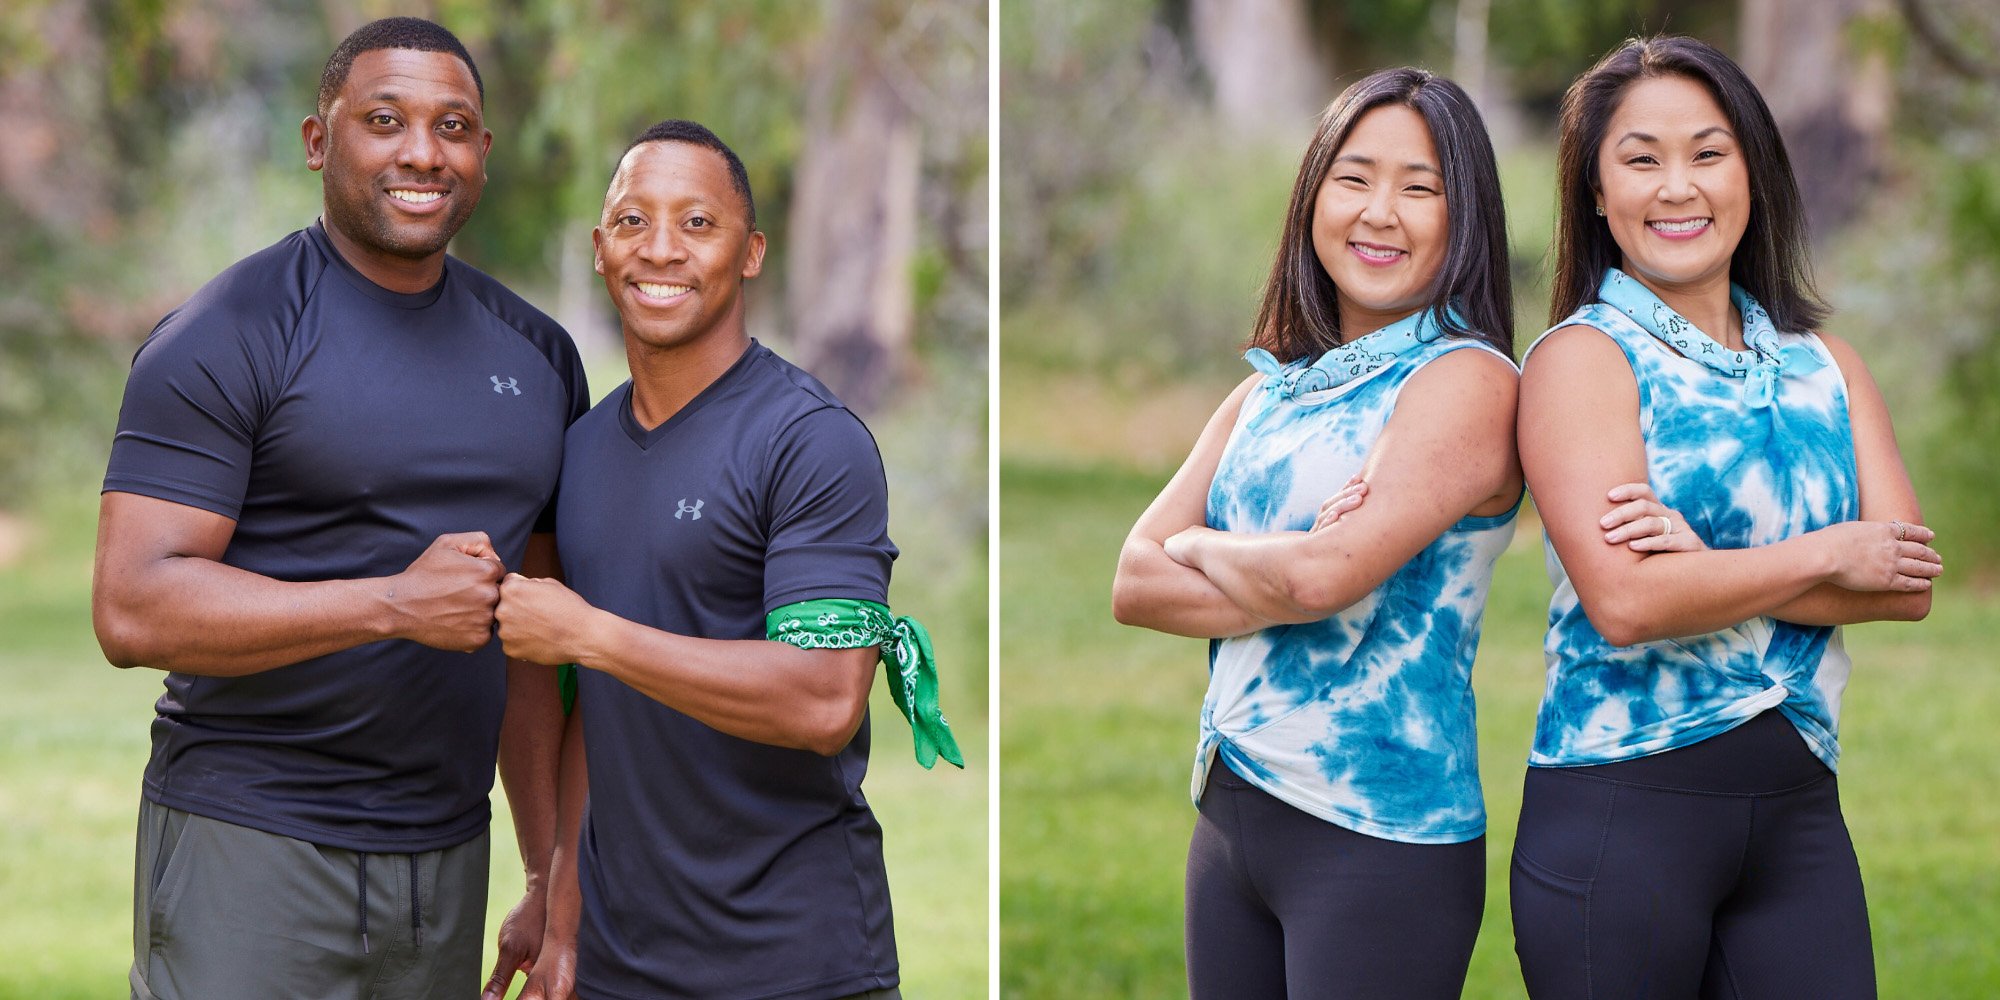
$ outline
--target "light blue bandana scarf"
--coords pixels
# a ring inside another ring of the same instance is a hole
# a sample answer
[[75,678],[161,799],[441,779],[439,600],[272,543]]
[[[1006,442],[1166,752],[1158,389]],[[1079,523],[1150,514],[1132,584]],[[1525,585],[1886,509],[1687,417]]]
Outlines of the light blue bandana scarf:
[[1613,307],[1684,356],[1729,377],[1745,379],[1743,401],[1754,409],[1767,409],[1775,398],[1778,379],[1784,375],[1805,376],[1823,367],[1823,362],[1808,348],[1800,344],[1780,345],[1778,334],[1765,309],[1740,286],[1730,285],[1730,298],[1742,316],[1744,338],[1749,350],[1738,351],[1727,348],[1668,306],[1640,282],[1616,268],[1610,268],[1600,286],[1599,300]]
[[1433,311],[1424,310],[1330,350],[1309,363],[1304,358],[1282,365],[1267,349],[1251,348],[1243,355],[1246,361],[1266,377],[1262,385],[1265,391],[1295,400],[1312,393],[1334,389],[1356,378],[1372,373],[1438,338],[1444,333]]

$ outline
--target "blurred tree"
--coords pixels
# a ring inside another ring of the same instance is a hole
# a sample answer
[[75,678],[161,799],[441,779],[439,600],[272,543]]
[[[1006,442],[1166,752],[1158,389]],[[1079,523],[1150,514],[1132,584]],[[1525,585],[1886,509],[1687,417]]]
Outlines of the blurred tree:
[[1856,19],[1884,17],[1887,7],[1879,0],[1744,0],[1736,57],[1761,90],[1780,126],[1817,243],[1850,220],[1880,174],[1882,151],[1891,120],[1893,94],[1887,58],[1879,48],[1854,45]]
[[[879,407],[904,366],[915,324],[919,215],[926,131],[964,129],[964,121],[984,118],[961,113],[975,95],[983,107],[984,85],[965,72],[983,48],[984,28],[971,4],[917,9],[884,0],[835,0],[810,76],[790,220],[790,256],[786,282],[789,320],[800,364],[824,380],[847,405],[864,414]],[[972,258],[950,236],[954,226],[944,223],[946,259],[963,268]],[[942,201],[948,218],[955,217],[955,197]]]
[[1284,135],[1294,132],[1327,102],[1327,73],[1313,42],[1306,5],[1299,0],[1188,0],[1188,29],[1210,87],[1212,105],[1225,123],[1246,132]]

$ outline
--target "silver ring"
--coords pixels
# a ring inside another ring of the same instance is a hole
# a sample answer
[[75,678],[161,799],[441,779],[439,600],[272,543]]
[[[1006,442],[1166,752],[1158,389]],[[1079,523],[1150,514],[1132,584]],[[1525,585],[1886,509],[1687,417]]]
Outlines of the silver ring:
[[1907,540],[1907,531],[1908,525],[1899,520],[1894,522],[1898,528],[1897,538],[1899,542]]
[[1664,526],[1663,535],[1670,535],[1674,533],[1674,525],[1670,517],[1666,515],[1658,515],[1662,521]]

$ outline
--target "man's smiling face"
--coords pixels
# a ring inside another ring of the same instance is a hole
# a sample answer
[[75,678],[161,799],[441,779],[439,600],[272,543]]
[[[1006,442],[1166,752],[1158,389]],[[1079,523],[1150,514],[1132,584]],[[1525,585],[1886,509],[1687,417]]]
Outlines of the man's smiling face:
[[698,341],[713,330],[741,325],[743,281],[761,272],[765,237],[750,225],[748,201],[733,183],[728,162],[720,152],[687,142],[655,141],[638,144],[624,156],[609,188],[600,225],[594,230],[595,264],[619,313],[627,339],[653,349],[670,349]]
[[378,49],[358,54],[337,99],[329,107],[317,147],[308,140],[308,167],[323,171],[326,224],[368,252],[417,261],[440,253],[469,218],[482,193],[491,134],[483,127],[478,87],[467,65],[452,54],[401,49]]

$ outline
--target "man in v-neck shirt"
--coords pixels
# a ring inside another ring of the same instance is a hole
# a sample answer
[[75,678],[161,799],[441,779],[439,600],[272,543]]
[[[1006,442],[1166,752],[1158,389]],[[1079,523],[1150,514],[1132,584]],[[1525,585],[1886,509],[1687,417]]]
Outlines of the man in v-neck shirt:
[[[577,422],[568,435],[556,530],[566,582],[507,576],[496,616],[508,654],[541,663],[581,665],[576,713],[565,737],[560,848],[552,873],[549,955],[575,951],[578,996],[627,1000],[662,996],[809,999],[898,996],[898,967],[879,827],[860,789],[868,758],[867,700],[878,649],[808,650],[765,639],[767,612],[816,598],[885,602],[894,547],[887,536],[886,483],[873,437],[824,386],[747,335],[743,284],[761,271],[765,246],[741,161],[709,130],[688,121],[666,121],[646,131],[619,161],[594,238],[597,267],[619,312],[632,378]],[[569,970],[536,968],[546,987],[566,986]]]

